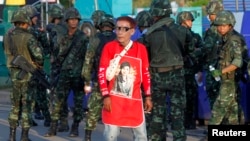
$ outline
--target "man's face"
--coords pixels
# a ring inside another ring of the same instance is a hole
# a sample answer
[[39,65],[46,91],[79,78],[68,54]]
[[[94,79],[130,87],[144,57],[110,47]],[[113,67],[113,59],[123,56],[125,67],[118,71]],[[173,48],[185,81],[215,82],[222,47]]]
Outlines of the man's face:
[[37,25],[38,17],[39,16],[36,16],[32,17],[31,22],[32,20],[33,25]]
[[215,14],[209,14],[208,16],[210,21],[213,22],[215,20],[216,16]]
[[191,27],[192,29],[192,22],[193,24],[192,20],[186,20],[182,22],[182,26],[186,26],[185,27],[190,29]]
[[79,19],[75,18],[70,18],[69,20],[68,18],[67,24],[68,22],[68,27],[71,28],[78,28]]
[[227,34],[232,28],[232,26],[227,24],[223,24],[225,25],[218,25],[217,28],[218,33],[222,35],[223,36]]
[[131,36],[134,34],[135,30],[135,29],[131,27],[130,23],[127,21],[117,21],[116,26],[116,27],[115,31],[117,36],[117,40],[121,43],[125,43],[129,41],[130,41]]

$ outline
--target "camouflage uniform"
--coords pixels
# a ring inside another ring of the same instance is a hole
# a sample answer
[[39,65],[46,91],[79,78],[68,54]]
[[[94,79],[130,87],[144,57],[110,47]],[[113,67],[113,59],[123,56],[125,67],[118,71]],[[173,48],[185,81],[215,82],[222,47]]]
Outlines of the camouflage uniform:
[[[99,65],[99,62],[101,54],[103,48],[106,43],[115,39],[116,35],[113,31],[115,25],[113,16],[108,14],[106,14],[100,18],[98,22],[98,27],[100,28],[100,32],[90,39],[90,46],[87,51],[85,60],[86,60],[83,68],[82,75],[85,79],[86,83],[86,85],[90,85],[90,81],[92,80],[93,88],[92,87],[92,92],[88,101],[88,112],[86,120],[85,135],[85,141],[90,141],[91,139],[91,131],[93,131],[96,127],[97,123],[101,116],[102,102],[102,97],[99,86],[97,73]],[[101,29],[104,27],[110,27],[110,30],[105,30]]]
[[[144,11],[139,12],[136,17],[135,20],[139,29],[142,34],[141,37],[140,36],[138,40],[137,38],[138,42],[142,36],[146,33],[148,28],[153,24],[153,20],[151,14],[150,15],[149,11],[144,10]],[[146,121],[151,121],[152,117],[151,114],[145,114]],[[146,123],[146,127],[148,130],[149,126],[148,122],[146,122]],[[144,97],[144,101],[145,99],[147,97]],[[144,93],[143,91],[141,92]],[[142,95],[145,96],[144,94]]]
[[[37,79],[33,79],[30,84],[31,85],[31,89],[27,90],[31,93],[34,93],[35,97],[34,106],[35,114],[36,112],[35,118],[37,119],[41,119],[45,118],[44,125],[44,126],[48,127],[50,125],[51,117],[50,119],[50,114],[48,106],[48,97],[46,91],[46,87],[45,87],[39,83],[37,83],[38,81]],[[26,10],[26,11],[30,18],[32,22],[32,24],[29,30],[34,36],[37,40],[40,47],[43,52],[44,60],[45,60],[47,53],[48,55],[49,49],[49,42],[47,37],[46,32],[40,30],[38,27],[37,23],[34,23],[32,20],[33,18],[38,16],[39,14],[39,13],[36,9],[36,8],[31,5],[26,5],[21,9]],[[42,112],[42,114],[41,115],[40,109]],[[43,63],[42,68],[44,65]]]
[[[204,51],[206,54],[205,56],[204,69],[206,72],[206,91],[209,98],[210,104],[210,108],[212,109],[214,103],[217,96],[218,96],[220,84],[220,81],[216,81],[209,70],[209,65],[211,65],[215,67],[216,68],[218,64],[217,59],[218,61],[218,55],[219,49],[221,45],[221,38],[217,31],[216,27],[213,22],[214,21],[209,21],[211,22],[210,27],[205,33],[204,38]],[[223,6],[221,2],[217,1],[211,1],[208,5],[206,10],[208,15],[216,15],[219,11],[223,10]]]
[[[186,136],[184,124],[184,110],[186,106],[186,95],[185,88],[184,67],[184,61],[181,49],[179,48],[184,47],[185,52],[190,52],[194,50],[192,39],[192,35],[188,29],[182,26],[175,24],[173,19],[169,17],[172,12],[169,0],[154,0],[150,7],[150,12],[153,17],[160,17],[148,30],[144,35],[146,36],[139,40],[144,43],[148,49],[149,53],[151,74],[152,94],[152,99],[154,106],[152,112],[152,120],[146,122],[149,122],[149,127],[148,131],[149,139],[156,141],[166,140],[166,132],[167,128],[165,123],[167,122],[166,115],[167,110],[166,99],[166,93],[168,93],[170,97],[170,102],[171,108],[170,115],[172,123],[171,126],[174,141],[186,141]],[[174,43],[173,40],[177,40]]]
[[[51,19],[51,23],[48,24],[46,28],[48,32],[49,36],[50,46],[50,78],[53,83],[52,90],[50,96],[50,110],[54,109],[53,108],[53,96],[55,95],[55,91],[54,88],[56,84],[56,80],[58,75],[56,63],[55,59],[58,54],[59,50],[58,46],[58,42],[62,37],[64,35],[67,33],[67,28],[65,23],[63,20],[63,7],[59,4],[53,4],[49,11],[49,15]],[[60,122],[58,126],[58,132],[65,132],[69,131],[68,118],[68,114],[69,110],[68,109],[67,98],[65,98],[65,101],[60,113]]]
[[[77,9],[73,8],[69,8],[66,12],[64,18],[68,25],[68,32],[62,36],[62,37],[58,42],[59,51],[56,60],[56,64],[58,68],[59,75],[58,82],[55,89],[56,94],[55,98],[55,106],[51,114],[52,122],[48,133],[44,136],[48,137],[56,135],[57,129],[57,123],[60,117],[61,108],[65,104],[65,100],[68,96],[71,89],[74,93],[74,103],[75,105],[73,113],[73,122],[69,136],[72,137],[78,136],[78,130],[79,124],[82,119],[83,112],[82,105],[83,94],[82,90],[83,86],[83,81],[81,77],[81,73],[87,48],[88,41],[84,33],[77,28],[73,27],[69,24],[68,20],[73,20],[77,19],[79,23],[81,19],[80,15]],[[75,30],[74,35],[69,35],[70,30]]]
[[186,65],[184,66],[185,70],[185,80],[186,94],[186,100],[185,121],[185,125],[186,129],[195,129],[196,127],[196,119],[195,114],[197,107],[198,93],[197,88],[197,84],[194,77],[196,73],[201,72],[202,72],[201,65],[202,56],[201,50],[203,46],[203,42],[201,37],[199,34],[195,33],[192,31],[191,30],[192,27],[186,23],[186,20],[194,21],[194,18],[191,12],[189,11],[181,11],[177,16],[177,23],[186,27],[189,29],[193,36],[195,51],[190,54],[191,61],[193,62],[193,65],[187,66],[189,65]]
[[[217,14],[216,20],[215,18],[214,24],[218,26],[223,25],[228,25],[232,28],[223,35],[222,36],[223,42],[219,55],[220,57],[218,62],[219,64],[218,69],[222,72],[221,78],[221,84],[219,94],[214,104],[212,112],[212,116],[210,120],[209,119],[209,124],[212,125],[228,124],[235,125],[239,124],[238,116],[238,112],[237,95],[236,90],[238,86],[235,75],[236,71],[236,69],[235,69],[231,71],[227,72],[223,72],[223,70],[225,71],[225,68],[232,66],[239,68],[242,66],[243,60],[242,56],[243,50],[246,44],[244,43],[242,39],[243,37],[236,31],[233,28],[236,22],[233,14],[229,11],[222,11]],[[226,123],[223,121],[226,120]]]
[[21,70],[20,68],[11,64],[11,62],[17,54],[22,55],[31,64],[36,68],[41,65],[42,65],[43,61],[43,57],[41,49],[38,45],[37,41],[33,35],[29,33],[28,29],[20,27],[25,24],[30,24],[31,22],[29,18],[24,11],[19,9],[13,13],[12,17],[11,22],[14,23],[15,27],[12,31],[7,32],[4,38],[4,49],[7,59],[7,66],[10,72],[10,76],[13,84],[13,92],[10,96],[12,107],[8,119],[10,127],[10,136],[9,140],[14,141],[16,137],[16,129],[20,115],[22,123],[21,122],[22,130],[21,141],[25,141],[29,140],[28,137],[28,133],[29,129],[32,124],[32,114],[31,107],[33,99],[33,93],[28,93],[28,89],[30,89],[30,84],[32,77],[32,73],[27,73],[23,79],[18,79],[18,75]]

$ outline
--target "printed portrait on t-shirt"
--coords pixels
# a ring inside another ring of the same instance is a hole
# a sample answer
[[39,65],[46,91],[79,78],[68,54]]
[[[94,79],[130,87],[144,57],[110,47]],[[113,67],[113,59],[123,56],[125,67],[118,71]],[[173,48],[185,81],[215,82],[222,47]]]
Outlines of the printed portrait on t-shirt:
[[117,70],[117,75],[115,76],[115,80],[114,87],[113,91],[120,95],[127,96],[127,97],[131,97],[132,95],[133,88],[135,77],[135,71],[129,62],[126,61],[121,63],[118,72]]

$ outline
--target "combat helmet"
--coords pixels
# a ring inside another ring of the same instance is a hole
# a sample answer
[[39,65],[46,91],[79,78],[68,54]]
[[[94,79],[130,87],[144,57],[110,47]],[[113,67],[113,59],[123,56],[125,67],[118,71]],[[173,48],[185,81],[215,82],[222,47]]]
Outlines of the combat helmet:
[[81,20],[81,16],[79,12],[76,8],[73,7],[69,8],[68,8],[65,13],[64,18],[66,22],[68,19],[75,18],[79,20]]
[[217,0],[213,0],[215,1],[210,1],[206,8],[206,10],[207,14],[211,15],[215,15],[219,12],[223,10],[223,6],[221,2]]
[[194,19],[193,14],[189,11],[183,11],[179,13],[178,14],[176,18],[176,22],[179,24],[181,24],[183,21],[188,20],[194,21]]
[[153,21],[151,14],[150,15],[149,11],[143,10],[145,11],[140,11],[137,15],[135,19],[137,23],[138,26],[141,27],[148,27],[152,25]]
[[22,10],[23,9],[19,9],[15,11],[14,11],[11,18],[11,23],[20,22],[27,23],[31,23],[30,17],[27,15],[26,11]]
[[149,11],[152,16],[166,16],[172,14],[172,10],[170,1],[168,0],[153,0],[150,6],[150,7]]
[[98,28],[98,22],[100,18],[106,14],[104,11],[100,10],[97,10],[93,12],[91,16],[91,20],[92,20],[96,28],[97,26]]
[[26,5],[21,8],[21,9],[25,10],[27,13],[27,14],[30,18],[34,18],[32,17],[36,16],[40,14],[37,10],[36,8],[31,5]]
[[64,9],[62,5],[58,4],[53,4],[49,10],[49,15],[53,18],[63,18],[64,14],[63,13],[63,9]]
[[227,10],[222,10],[224,11],[220,11],[219,14],[218,12],[216,18],[214,22],[215,25],[228,25],[226,24],[234,26],[236,22],[235,18],[232,12]]
[[98,21],[97,25],[98,27],[107,26],[113,29],[115,28],[115,20],[113,16],[109,14],[104,14],[106,15],[101,16]]

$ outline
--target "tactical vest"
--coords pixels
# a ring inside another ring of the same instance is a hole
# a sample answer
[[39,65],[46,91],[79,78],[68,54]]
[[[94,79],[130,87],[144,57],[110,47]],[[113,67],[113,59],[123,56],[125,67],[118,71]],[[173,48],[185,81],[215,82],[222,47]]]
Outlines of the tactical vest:
[[[11,65],[11,62],[15,56],[16,55],[18,54],[24,56],[27,60],[31,64],[36,68],[36,67],[37,66],[33,65],[32,60],[28,47],[27,47],[29,39],[32,38],[32,34],[31,34],[27,31],[23,29],[17,28],[10,33],[6,33],[6,35],[4,37],[4,43],[5,53],[7,57],[7,67],[16,67]],[[16,54],[12,54],[13,51],[11,49],[15,48],[16,46]],[[12,39],[9,38],[11,37]]]
[[[184,47],[186,37],[187,33],[185,31],[189,30],[184,27],[179,26],[175,24],[171,20],[167,22],[158,21],[163,23],[162,27],[159,23],[158,27],[160,28],[158,28],[153,31],[149,31],[154,28],[154,25],[147,30],[152,33],[146,33],[146,37],[150,45],[149,46],[150,53],[149,56],[151,61],[150,62],[150,66],[153,67],[161,67],[178,66],[182,66],[184,65],[182,53],[179,47],[180,45],[176,44],[176,41],[173,41],[173,38],[176,38],[181,42],[181,47]],[[166,31],[164,27],[165,26],[166,26],[171,30],[176,37],[172,37],[172,35],[167,32]],[[168,19],[162,19],[163,21]],[[155,25],[157,26],[157,22]],[[167,18],[170,19],[172,18]],[[191,37],[191,32],[190,35]]]

